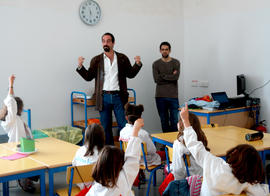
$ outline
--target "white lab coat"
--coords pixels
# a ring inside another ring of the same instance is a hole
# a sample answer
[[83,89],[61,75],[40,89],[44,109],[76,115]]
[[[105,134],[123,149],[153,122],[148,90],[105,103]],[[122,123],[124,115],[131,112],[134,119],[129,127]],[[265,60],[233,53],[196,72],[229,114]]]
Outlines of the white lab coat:
[[[147,149],[147,154],[146,158],[148,166],[155,165],[159,165],[161,164],[161,160],[160,156],[156,153],[156,148],[151,139],[149,134],[146,130],[142,129],[139,130],[138,136],[142,141],[146,143]],[[127,123],[125,127],[120,131],[120,136],[119,140],[128,141],[132,134],[133,130],[133,125]],[[141,165],[144,165],[144,160],[142,155],[140,162]]]
[[[26,137],[25,127],[24,126],[24,122],[21,118],[21,117],[17,115],[17,103],[13,96],[9,94],[7,94],[9,95],[5,98],[4,103],[7,107],[8,114],[7,115],[4,122],[3,120],[1,123],[1,127],[2,126],[5,132],[7,132],[9,138],[8,142],[19,142],[21,137]],[[32,135],[31,131],[27,125],[26,127],[31,137],[32,137]]]
[[185,154],[189,155],[190,159],[190,163],[189,170],[190,175],[198,175],[202,176],[203,175],[203,171],[201,167],[197,164],[194,158],[184,144],[178,140],[175,140],[173,146],[173,158],[171,166],[171,169],[175,179],[176,180],[184,179],[187,175],[185,164],[183,159],[183,155]]
[[134,181],[139,171],[139,164],[141,148],[141,139],[138,137],[131,137],[128,143],[128,145],[125,154],[125,162],[121,171],[120,171],[116,186],[112,188],[105,187],[95,181],[93,185],[86,195],[87,196],[119,196],[120,194],[123,196],[132,196],[134,195],[131,189]]
[[203,181],[201,189],[201,196],[212,196],[231,193],[234,194],[239,194],[244,190],[248,196],[266,196],[269,194],[269,190],[268,185],[264,184],[251,184],[246,182],[241,184],[238,180],[233,174],[230,166],[221,158],[215,156],[206,150],[202,142],[197,141],[197,136],[195,132],[192,127],[189,127],[184,130],[184,137],[185,143],[188,149],[194,157],[196,161],[203,169]]
[[[87,147],[85,146],[81,146],[77,151],[73,160],[72,163],[73,166],[78,166],[92,164],[96,163],[97,160],[99,156],[99,153],[97,147],[95,146],[93,150],[94,154],[90,156],[84,156],[87,150]],[[84,185],[88,187],[93,183],[91,182],[83,182],[85,183],[80,183],[76,185],[82,190],[83,188],[84,190]]]

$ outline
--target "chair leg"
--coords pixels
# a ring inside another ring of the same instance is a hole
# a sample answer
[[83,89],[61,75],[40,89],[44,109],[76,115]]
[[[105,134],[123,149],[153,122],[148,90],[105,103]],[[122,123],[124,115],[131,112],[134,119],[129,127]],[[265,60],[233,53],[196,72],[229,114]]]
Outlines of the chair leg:
[[152,173],[154,173],[153,176],[153,185],[155,188],[156,184],[156,170]]
[[149,196],[150,186],[151,188],[151,183],[154,172],[150,172],[150,177],[149,178],[147,192],[147,196]]

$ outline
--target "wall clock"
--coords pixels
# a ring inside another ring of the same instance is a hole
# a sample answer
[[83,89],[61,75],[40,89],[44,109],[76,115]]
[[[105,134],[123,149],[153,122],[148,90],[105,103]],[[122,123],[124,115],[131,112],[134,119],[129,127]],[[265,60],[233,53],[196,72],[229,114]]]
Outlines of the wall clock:
[[96,1],[92,0],[88,0],[83,2],[82,2],[80,6],[79,13],[81,19],[85,24],[89,25],[93,25],[97,24],[100,20],[101,16],[101,10],[99,5]]

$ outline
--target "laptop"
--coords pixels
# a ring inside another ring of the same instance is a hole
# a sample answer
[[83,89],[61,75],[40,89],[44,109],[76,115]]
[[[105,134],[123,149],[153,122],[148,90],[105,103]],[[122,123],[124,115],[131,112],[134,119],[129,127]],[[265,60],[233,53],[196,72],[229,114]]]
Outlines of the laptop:
[[214,101],[218,101],[220,104],[219,108],[217,109],[223,110],[221,109],[225,109],[231,106],[230,102],[226,93],[227,92],[213,92],[215,93],[211,93],[211,95]]

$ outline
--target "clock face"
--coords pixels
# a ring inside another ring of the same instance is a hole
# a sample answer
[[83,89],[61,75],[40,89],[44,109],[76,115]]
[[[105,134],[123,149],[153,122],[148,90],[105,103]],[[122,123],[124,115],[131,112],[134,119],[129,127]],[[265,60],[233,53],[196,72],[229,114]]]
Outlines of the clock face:
[[82,21],[88,25],[94,25],[98,23],[101,17],[101,10],[97,2],[96,2],[92,0],[88,0],[84,2],[83,2],[80,7],[79,13],[82,20]]

